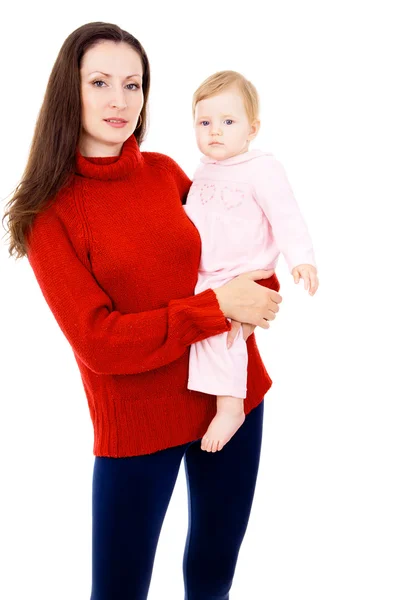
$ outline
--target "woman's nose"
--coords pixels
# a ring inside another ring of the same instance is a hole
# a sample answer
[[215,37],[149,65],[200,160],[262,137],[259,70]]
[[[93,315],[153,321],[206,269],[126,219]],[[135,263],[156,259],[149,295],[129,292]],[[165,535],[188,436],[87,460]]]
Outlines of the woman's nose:
[[125,93],[123,89],[118,89],[114,91],[114,94],[112,99],[111,104],[113,107],[124,108],[127,106],[125,97]]

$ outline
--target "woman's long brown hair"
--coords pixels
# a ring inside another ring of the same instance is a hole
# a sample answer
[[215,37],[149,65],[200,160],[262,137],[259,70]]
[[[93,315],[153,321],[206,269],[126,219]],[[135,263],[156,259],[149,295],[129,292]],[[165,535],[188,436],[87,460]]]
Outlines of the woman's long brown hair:
[[150,86],[150,68],[147,56],[139,41],[130,34],[114,24],[99,22],[93,22],[81,26],[70,34],[62,45],[50,75],[42,105],[37,119],[26,167],[21,180],[13,192],[11,199],[7,202],[5,213],[2,219],[4,228],[4,219],[8,218],[9,254],[21,258],[27,254],[25,235],[37,214],[54,199],[58,191],[70,181],[75,169],[75,155],[81,132],[81,93],[80,68],[83,56],[88,49],[105,40],[128,43],[140,56],[143,68],[143,91],[144,101],[141,113],[142,120],[134,132],[138,145],[144,140],[147,124],[147,102]]

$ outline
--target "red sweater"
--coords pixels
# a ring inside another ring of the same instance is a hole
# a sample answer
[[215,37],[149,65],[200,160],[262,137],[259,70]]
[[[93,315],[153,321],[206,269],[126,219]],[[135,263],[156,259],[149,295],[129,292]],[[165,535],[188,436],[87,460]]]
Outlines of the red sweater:
[[[83,157],[77,149],[74,178],[35,219],[31,230],[27,235],[28,259],[45,299],[73,350],[80,372],[94,429],[94,456],[123,457],[146,454],[202,438],[216,410],[215,396],[187,390],[189,346],[198,341],[229,330],[230,324],[221,311],[214,291],[210,289],[193,296],[200,261],[201,243],[198,231],[186,215],[183,206],[191,181],[171,158],[155,152],[141,152],[133,134],[125,143],[119,157]],[[252,334],[248,340],[248,381],[245,408],[246,414],[260,403],[271,384]],[[279,291],[279,280],[274,276],[262,283]]]

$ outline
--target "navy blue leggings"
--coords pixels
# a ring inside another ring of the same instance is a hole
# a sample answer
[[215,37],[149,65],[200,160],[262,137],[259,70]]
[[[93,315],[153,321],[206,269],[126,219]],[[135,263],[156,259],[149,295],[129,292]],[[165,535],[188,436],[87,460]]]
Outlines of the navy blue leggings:
[[185,587],[185,600],[228,600],[240,547],[246,530],[252,504],[258,469],[261,445],[264,401],[248,414],[243,425],[220,452],[210,453],[200,450],[200,440],[146,455],[123,458],[95,457],[93,483],[93,563],[91,600],[143,600],[147,598],[158,540],[165,515],[175,484],[182,458],[184,459],[188,491],[189,513],[189,526],[183,561],[183,572]]

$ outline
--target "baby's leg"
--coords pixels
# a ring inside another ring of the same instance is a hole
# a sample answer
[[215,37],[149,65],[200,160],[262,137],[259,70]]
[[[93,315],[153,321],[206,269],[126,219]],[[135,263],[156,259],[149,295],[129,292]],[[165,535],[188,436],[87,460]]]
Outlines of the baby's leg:
[[201,445],[201,449],[210,452],[215,452],[222,449],[225,444],[230,440],[243,423],[245,419],[244,408],[244,399],[231,396],[217,396],[217,413],[211,422],[208,429],[202,439]]

